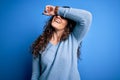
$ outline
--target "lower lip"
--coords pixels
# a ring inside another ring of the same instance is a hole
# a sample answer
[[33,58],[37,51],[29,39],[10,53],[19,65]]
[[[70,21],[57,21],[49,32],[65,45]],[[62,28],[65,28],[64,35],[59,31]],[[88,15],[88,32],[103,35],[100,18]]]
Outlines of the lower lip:
[[[56,18],[53,20],[56,22],[55,20]],[[61,19],[60,22],[57,23],[61,23]]]

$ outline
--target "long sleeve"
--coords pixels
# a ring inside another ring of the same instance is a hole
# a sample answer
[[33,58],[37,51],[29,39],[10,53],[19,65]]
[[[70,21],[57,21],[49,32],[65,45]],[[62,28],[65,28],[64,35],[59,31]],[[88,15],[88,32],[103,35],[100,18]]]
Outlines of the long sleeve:
[[92,16],[91,13],[85,10],[72,8],[65,8],[59,7],[58,11],[58,15],[60,15],[66,18],[68,18],[76,22],[77,23],[72,33],[73,33],[74,36],[78,42],[79,44],[81,42],[87,32],[88,32],[89,28],[90,25],[92,20]]
[[33,55],[32,68],[32,75],[31,80],[38,80],[39,78],[40,72],[39,67],[40,69],[39,62],[39,57],[34,57]]

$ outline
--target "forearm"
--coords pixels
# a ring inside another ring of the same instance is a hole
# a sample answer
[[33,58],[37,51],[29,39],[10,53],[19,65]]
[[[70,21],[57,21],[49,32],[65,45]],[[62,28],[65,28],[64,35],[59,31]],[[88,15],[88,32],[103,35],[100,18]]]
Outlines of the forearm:
[[73,35],[74,35],[78,42],[79,43],[80,43],[87,32],[88,32],[89,28],[90,25],[92,20],[92,16],[91,13],[85,10],[78,9],[72,8],[65,8],[59,7],[58,11],[58,15],[63,16],[63,17],[68,18],[76,22],[77,22],[77,23],[73,31]]
[[65,8],[59,7],[58,10],[58,15],[60,15],[66,18],[68,18],[75,21],[75,22],[79,22],[83,21],[87,23],[88,24],[90,24],[92,17],[91,13],[85,10],[72,8]]

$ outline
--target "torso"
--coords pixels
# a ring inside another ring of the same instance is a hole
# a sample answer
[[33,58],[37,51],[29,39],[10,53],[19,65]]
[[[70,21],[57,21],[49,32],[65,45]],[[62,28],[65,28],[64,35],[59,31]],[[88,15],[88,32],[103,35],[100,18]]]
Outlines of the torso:
[[[79,71],[78,73],[77,64],[77,50],[78,44],[75,38],[71,35],[69,35],[68,39],[67,39],[64,41],[57,42],[56,39],[50,40],[49,43],[46,48],[44,52],[43,52],[41,57],[42,71],[43,72],[42,75],[41,75],[39,80],[54,80],[52,79],[57,80],[80,80]],[[56,71],[60,72],[56,74]],[[62,76],[59,76],[60,75]]]

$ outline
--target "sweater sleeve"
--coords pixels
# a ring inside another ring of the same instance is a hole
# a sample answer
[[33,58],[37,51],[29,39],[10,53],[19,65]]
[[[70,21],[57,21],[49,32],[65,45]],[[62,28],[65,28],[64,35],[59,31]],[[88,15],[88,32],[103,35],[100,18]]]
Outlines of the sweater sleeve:
[[66,18],[68,18],[76,22],[77,23],[72,33],[78,42],[79,44],[81,42],[85,35],[88,31],[92,20],[92,14],[89,12],[85,10],[72,8],[65,8],[59,7],[58,11],[58,15],[62,16]]
[[34,57],[33,55],[32,68],[32,75],[31,80],[38,80],[39,78],[40,71],[39,73],[40,70],[38,69],[40,68],[39,65],[39,57]]

